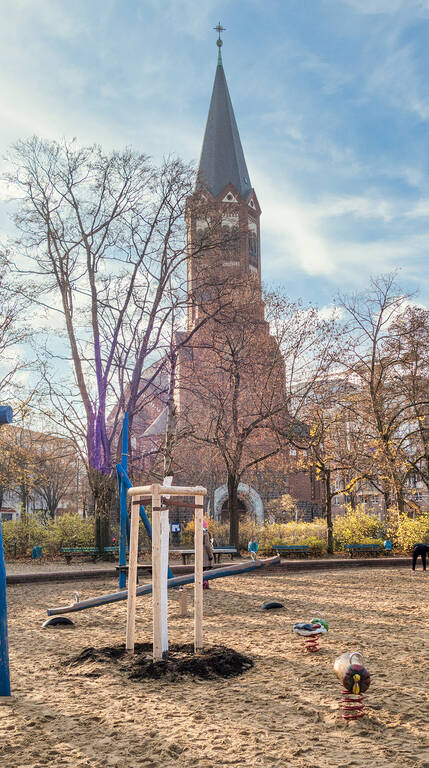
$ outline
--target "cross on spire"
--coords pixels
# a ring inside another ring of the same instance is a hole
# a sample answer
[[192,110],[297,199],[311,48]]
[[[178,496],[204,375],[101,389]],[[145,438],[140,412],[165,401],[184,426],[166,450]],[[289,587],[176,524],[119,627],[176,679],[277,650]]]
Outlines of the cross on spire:
[[218,32],[218,40],[220,40],[222,44],[221,38],[220,36],[221,34],[221,32],[226,31],[226,30],[227,29],[222,26],[220,20],[218,24],[216,27],[213,28],[213,29]]
[[223,44],[223,42],[221,38],[221,32],[225,31],[225,28],[222,26],[220,21],[219,21],[217,26],[213,28],[214,30],[218,32],[218,38],[216,42],[216,43],[218,47],[218,66],[223,64],[222,63],[221,48]]

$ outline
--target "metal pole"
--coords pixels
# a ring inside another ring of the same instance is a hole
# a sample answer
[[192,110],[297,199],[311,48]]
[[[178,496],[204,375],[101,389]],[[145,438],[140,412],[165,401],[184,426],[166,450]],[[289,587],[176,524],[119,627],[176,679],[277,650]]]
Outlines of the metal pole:
[[[119,566],[126,566],[127,535],[128,523],[127,498],[127,489],[123,475],[118,473],[118,481],[120,501],[120,530],[119,553]],[[122,435],[122,445],[121,466],[124,472],[127,473],[128,465],[128,440],[129,420],[128,413],[125,413],[123,418]],[[126,586],[126,571],[119,571],[119,589],[124,589]]]
[[77,457],[76,466],[76,513],[78,516],[79,512],[79,457]]
[[[10,677],[9,663],[8,644],[7,613],[6,584],[6,573],[4,555],[1,515],[0,516],[0,702],[7,703],[11,700]],[[12,423],[13,414],[12,409],[8,406],[0,406],[0,424]]]
[[[148,535],[150,542],[152,539],[152,527],[143,505],[140,505],[140,517],[144,525]],[[117,464],[116,467],[118,475],[118,483],[120,478],[122,478],[122,482],[127,490],[133,487],[131,482],[126,473],[125,475],[121,464]],[[168,572],[168,578],[173,578],[173,573],[169,565]],[[127,519],[128,521],[128,514]]]
[[4,555],[2,529],[2,525],[0,520],[0,699],[3,697],[10,697],[11,693],[10,686],[9,657],[8,652],[7,608],[6,593],[6,573]]

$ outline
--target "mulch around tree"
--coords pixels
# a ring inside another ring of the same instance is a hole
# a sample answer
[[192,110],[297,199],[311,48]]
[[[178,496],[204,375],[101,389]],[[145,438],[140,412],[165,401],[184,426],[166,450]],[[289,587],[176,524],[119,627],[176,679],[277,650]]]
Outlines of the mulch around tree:
[[153,662],[151,643],[136,643],[134,655],[127,652],[124,644],[99,648],[87,647],[78,654],[61,662],[61,666],[71,669],[82,666],[84,674],[89,677],[100,677],[105,672],[114,668],[129,679],[136,681],[163,678],[170,681],[178,681],[190,676],[205,680],[211,679],[237,677],[253,667],[254,663],[251,658],[224,646],[212,646],[196,653],[192,644],[172,644],[162,661]]

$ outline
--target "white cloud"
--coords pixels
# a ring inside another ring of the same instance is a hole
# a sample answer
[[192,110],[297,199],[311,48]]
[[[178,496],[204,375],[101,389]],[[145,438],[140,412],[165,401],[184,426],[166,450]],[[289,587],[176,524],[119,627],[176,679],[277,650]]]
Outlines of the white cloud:
[[306,273],[312,275],[321,274],[330,275],[335,267],[325,241],[320,231],[320,225],[310,206],[298,202],[292,191],[280,193],[273,195],[272,188],[266,186],[266,182],[262,177],[255,180],[255,186],[263,206],[262,227],[274,245],[276,255],[272,254],[270,260],[273,268],[280,271],[286,254],[292,254],[293,258]]
[[365,81],[364,89],[370,94],[376,93],[384,102],[390,103],[401,112],[407,110],[415,114],[422,120],[427,120],[429,116],[429,94],[426,75],[422,70],[412,43],[399,44],[399,30],[393,30],[386,36],[384,56],[378,58],[378,63],[374,66]]
[[344,315],[344,311],[342,307],[338,307],[332,304],[331,304],[320,307],[318,311],[318,314],[321,320],[326,320],[328,321],[333,319],[340,320]]
[[404,9],[408,10],[410,12],[412,8],[417,10],[421,8],[423,9],[428,7],[428,3],[423,0],[342,0],[340,1],[349,6],[354,10],[360,13],[369,15],[382,14],[396,14]]
[[429,219],[429,198],[422,198],[413,205],[406,211],[404,215],[408,218],[412,219],[416,219],[420,218]]

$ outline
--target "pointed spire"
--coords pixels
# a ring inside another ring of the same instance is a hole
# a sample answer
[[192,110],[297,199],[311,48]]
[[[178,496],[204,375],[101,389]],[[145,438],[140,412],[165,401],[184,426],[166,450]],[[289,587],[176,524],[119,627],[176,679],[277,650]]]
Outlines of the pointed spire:
[[230,97],[222,63],[221,53],[222,41],[219,34],[224,30],[220,23],[215,28],[219,35],[217,42],[219,52],[215,78],[200,160],[198,169],[196,187],[204,186],[216,197],[230,181],[242,196],[246,197],[252,189]]

